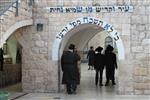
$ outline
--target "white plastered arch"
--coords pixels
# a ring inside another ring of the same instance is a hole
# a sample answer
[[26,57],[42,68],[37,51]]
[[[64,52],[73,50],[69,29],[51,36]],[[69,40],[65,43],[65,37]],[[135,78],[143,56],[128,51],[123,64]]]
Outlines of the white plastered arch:
[[59,52],[61,44],[62,41],[65,36],[68,35],[68,32],[71,37],[74,34],[69,33],[69,31],[78,26],[84,24],[93,24],[98,26],[99,27],[103,28],[105,30],[112,36],[116,43],[118,51],[118,58],[119,60],[123,60],[125,59],[125,55],[124,48],[122,41],[119,35],[120,35],[114,28],[112,25],[100,19],[92,17],[82,17],[70,22],[57,34],[56,34],[52,49],[52,60],[54,61],[59,60]]
[[0,41],[0,47],[4,46],[3,45],[9,37],[11,34],[12,34],[18,29],[25,26],[33,25],[33,20],[32,19],[30,20],[25,20],[17,22],[13,25],[9,27],[9,29],[5,32],[3,33],[1,39],[0,37],[1,41],[0,39],[1,43]]

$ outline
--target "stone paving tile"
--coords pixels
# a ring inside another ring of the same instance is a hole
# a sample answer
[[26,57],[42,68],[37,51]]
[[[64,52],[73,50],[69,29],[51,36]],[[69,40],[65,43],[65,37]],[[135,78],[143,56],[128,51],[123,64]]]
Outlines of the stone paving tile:
[[94,83],[95,70],[87,70],[88,68],[86,64],[83,64],[81,67],[81,83],[78,87],[77,92],[77,94],[69,95],[65,93],[65,91],[61,93],[30,93],[15,100],[150,100],[150,95],[117,95],[117,84],[116,86],[112,86],[104,87],[106,86],[100,87],[96,87]]

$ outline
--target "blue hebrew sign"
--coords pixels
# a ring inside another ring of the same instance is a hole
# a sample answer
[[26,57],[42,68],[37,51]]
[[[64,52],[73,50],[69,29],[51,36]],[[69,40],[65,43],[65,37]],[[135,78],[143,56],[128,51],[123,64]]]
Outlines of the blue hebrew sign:
[[81,6],[71,7],[62,7],[64,6],[60,7],[46,7],[46,9],[47,9],[49,13],[93,13],[108,12],[110,13],[113,12],[111,13],[116,12],[133,12],[133,6],[123,5],[125,6],[89,6],[85,7]]

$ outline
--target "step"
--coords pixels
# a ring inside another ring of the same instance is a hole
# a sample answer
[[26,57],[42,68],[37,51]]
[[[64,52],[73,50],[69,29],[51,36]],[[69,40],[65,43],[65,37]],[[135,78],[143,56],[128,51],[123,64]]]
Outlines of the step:
[[0,0],[0,12],[1,12],[9,6],[11,5],[12,1],[13,0]]
[[1,12],[8,7],[11,3],[1,3],[0,1],[0,12]]
[[1,0],[0,2],[12,2],[12,0]]
[[11,4],[11,2],[0,2],[0,6],[3,7],[5,7]]

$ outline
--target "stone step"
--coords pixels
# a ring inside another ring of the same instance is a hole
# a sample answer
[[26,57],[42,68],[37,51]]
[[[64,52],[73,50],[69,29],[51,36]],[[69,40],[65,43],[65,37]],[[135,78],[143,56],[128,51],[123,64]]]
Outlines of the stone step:
[[[1,12],[6,8],[11,5],[11,3],[15,0],[1,0],[0,3],[0,12]],[[14,6],[15,8],[15,5]]]
[[0,13],[4,11],[6,8],[7,7],[10,5],[3,5],[5,6],[0,6]]
[[[23,20],[23,18],[26,19],[30,19],[29,16],[30,18],[31,14],[27,12],[29,11],[25,9],[25,5],[23,5],[19,3],[20,5],[18,11],[19,9],[19,16],[16,17],[15,14],[16,16],[16,4],[15,4],[11,7],[5,12],[0,17],[0,25],[1,23],[0,27],[2,28],[1,32],[5,33],[9,27],[10,27],[16,23],[17,22]],[[10,0],[0,0],[0,7],[1,8],[0,11],[2,11],[4,6],[3,4],[5,3],[1,3],[3,1],[12,1]],[[7,3],[8,5],[8,2]]]
[[6,7],[12,3],[10,2],[0,2],[0,8],[2,9]]
[[1,0],[0,2],[11,2],[13,0]]

